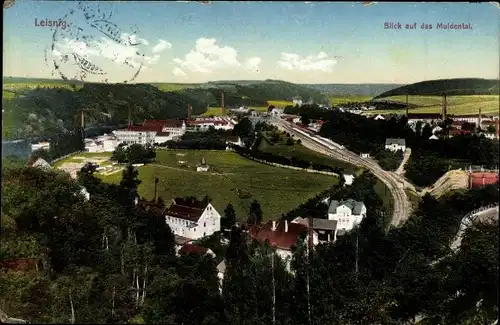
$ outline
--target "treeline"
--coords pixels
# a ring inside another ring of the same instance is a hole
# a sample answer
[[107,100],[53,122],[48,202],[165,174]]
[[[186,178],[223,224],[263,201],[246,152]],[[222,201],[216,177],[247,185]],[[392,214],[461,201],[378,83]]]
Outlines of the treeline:
[[156,153],[152,146],[145,146],[138,144],[132,144],[128,146],[121,144],[112,152],[111,160],[120,163],[138,164],[145,163],[149,163],[153,161],[156,157]]
[[57,134],[52,136],[49,142],[50,144],[50,150],[43,149],[39,149],[33,152],[32,152],[31,156],[38,156],[50,163],[54,160],[69,154],[80,151],[83,151],[85,148],[81,131],[81,129],[76,129],[75,131],[62,133]]

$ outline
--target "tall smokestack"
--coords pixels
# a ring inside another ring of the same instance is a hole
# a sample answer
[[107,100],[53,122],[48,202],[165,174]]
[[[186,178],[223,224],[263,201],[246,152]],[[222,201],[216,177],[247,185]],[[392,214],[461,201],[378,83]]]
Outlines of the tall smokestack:
[[224,114],[225,109],[224,96],[224,92],[222,92],[221,95],[221,112],[223,116]]
[[288,232],[288,222],[289,221],[285,220],[285,232]]
[[408,110],[409,112],[408,107],[408,93],[406,96],[406,117],[408,117],[408,112],[409,114]]
[[442,117],[443,121],[445,121],[447,117],[447,110],[446,95],[447,94],[443,93],[442,111]]
[[313,220],[312,216],[309,216],[309,221],[308,238],[308,244],[309,252],[312,252],[313,244]]
[[156,204],[158,199],[157,194],[157,187],[159,180],[159,178],[157,177],[155,177],[155,181],[154,194],[154,201]]
[[276,229],[276,222],[274,219],[272,222],[272,231],[275,231]]
[[84,112],[82,108],[81,113],[81,128],[84,129]]
[[191,119],[191,106],[192,105],[188,104],[187,109],[187,117],[188,123]]

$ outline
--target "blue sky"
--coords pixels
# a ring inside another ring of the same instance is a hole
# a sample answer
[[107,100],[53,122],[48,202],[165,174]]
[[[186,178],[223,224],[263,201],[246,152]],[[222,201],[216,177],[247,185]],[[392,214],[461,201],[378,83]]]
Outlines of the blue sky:
[[[61,73],[68,77],[81,78],[82,70],[75,62],[75,53],[93,63],[104,74],[98,75],[88,74],[82,77],[89,81],[130,82],[203,82],[211,80],[278,79],[300,83],[408,83],[432,79],[469,77],[498,78],[499,62],[500,9],[489,3],[378,3],[366,6],[359,2],[332,3],[274,2],[215,2],[204,5],[194,2],[87,2],[83,5],[104,14],[105,18],[117,26],[118,39],[114,41],[91,26],[84,17],[84,12],[75,1],[18,1],[4,12],[4,76],[51,78],[55,61]],[[62,19],[72,26],[65,29],[35,26],[35,18],[39,26],[42,19],[55,20]],[[436,30],[437,23],[470,23],[473,30]],[[403,30],[384,29],[384,22],[402,23]],[[432,24],[434,29],[424,31],[420,27],[423,23]],[[405,30],[403,25],[417,23],[416,30]],[[80,35],[89,36],[85,41],[76,35],[77,27],[82,28]],[[57,71],[52,77],[60,78]]]

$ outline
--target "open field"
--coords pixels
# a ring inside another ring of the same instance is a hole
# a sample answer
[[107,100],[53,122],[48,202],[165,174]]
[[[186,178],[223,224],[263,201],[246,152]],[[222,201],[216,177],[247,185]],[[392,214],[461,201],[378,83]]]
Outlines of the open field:
[[117,173],[120,175],[122,174],[117,172],[122,170],[123,166],[117,165],[113,166],[109,159],[112,153],[108,152],[100,153],[90,153],[87,152],[83,153],[77,153],[59,161],[53,164],[53,167],[67,172],[69,174],[75,179],[78,171],[83,167],[86,162],[90,162],[97,163],[100,167],[105,169],[98,171],[98,173],[110,174],[111,173]]
[[286,145],[285,143],[286,139],[284,135],[281,140],[272,145],[264,138],[261,142],[259,146],[259,150],[271,153],[285,157],[292,157],[313,162],[314,163],[326,165],[334,167],[340,167],[347,173],[357,174],[360,170],[354,166],[340,161],[334,160],[324,155],[318,153],[307,148],[300,144],[296,143],[293,145]]
[[[260,202],[266,220],[279,218],[281,214],[289,211],[337,182],[337,177],[309,173],[265,165],[243,158],[233,152],[221,151],[191,150],[158,150],[155,163],[138,168],[139,177],[142,181],[139,187],[139,194],[147,199],[152,199],[154,195],[154,182],[155,176],[159,177],[158,193],[167,203],[176,196],[195,196],[201,199],[205,195],[209,195],[213,200],[213,204],[221,215],[227,204],[231,202],[234,206],[239,218],[246,219],[251,200],[256,199]],[[196,165],[200,162],[202,155],[210,167],[209,172],[196,172]],[[108,176],[98,176],[108,182],[118,183],[121,178],[121,172]],[[238,191],[249,196],[242,198]]]
[[349,103],[356,102],[365,102],[371,100],[372,98],[371,96],[355,95],[330,95],[329,97],[331,105],[336,105]]
[[188,84],[168,83],[154,83],[150,85],[158,88],[159,90],[168,92],[169,91],[177,91],[182,90],[188,88],[192,88],[196,86],[196,84]]
[[[43,88],[60,88],[73,89],[73,85],[66,83],[60,82],[62,83],[52,82],[29,82],[25,83],[5,83],[3,86],[4,91],[10,89],[15,90],[34,89],[38,87]],[[76,89],[79,89],[83,86],[80,84],[76,84]]]
[[[477,114],[480,107],[483,114],[498,115],[499,107],[499,95],[470,95],[468,96],[447,96],[447,109],[449,114]],[[408,103],[420,106],[418,107],[409,109],[410,113],[441,113],[441,97],[437,96],[408,96]],[[406,102],[406,96],[394,96],[376,100],[377,101],[382,101],[386,100],[404,103]],[[370,112],[372,114],[386,113],[405,114],[405,108],[400,110],[374,110]]]

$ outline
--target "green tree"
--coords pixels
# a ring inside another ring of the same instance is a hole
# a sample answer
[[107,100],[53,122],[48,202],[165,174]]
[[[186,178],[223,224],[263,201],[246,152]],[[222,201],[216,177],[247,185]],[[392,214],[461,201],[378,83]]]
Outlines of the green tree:
[[249,224],[254,225],[258,225],[262,222],[263,216],[262,210],[260,204],[257,200],[253,200],[251,204],[250,205],[249,212],[249,216],[247,222]]
[[124,163],[129,162],[126,150],[124,146],[119,146],[113,151],[111,159],[112,160],[120,163]]
[[122,197],[126,206],[130,206],[134,204],[135,197],[138,197],[138,187],[142,181],[138,177],[138,171],[130,164],[122,171],[122,179],[120,182],[120,189],[124,196]]
[[425,124],[425,125],[422,130],[422,137],[425,139],[430,139],[428,138],[432,136],[432,128],[429,124]]

